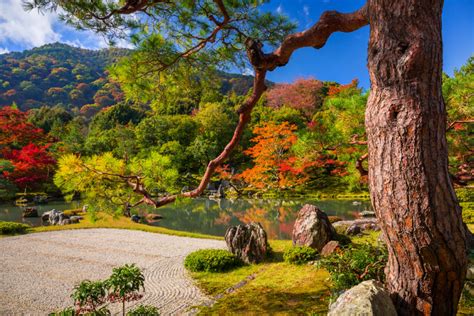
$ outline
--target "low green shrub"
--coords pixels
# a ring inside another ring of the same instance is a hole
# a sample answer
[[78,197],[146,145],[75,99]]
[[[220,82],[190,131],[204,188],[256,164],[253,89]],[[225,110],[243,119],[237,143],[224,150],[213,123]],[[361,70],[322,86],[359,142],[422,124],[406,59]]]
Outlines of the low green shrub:
[[227,271],[243,264],[235,255],[226,250],[218,249],[203,249],[190,253],[185,259],[184,264],[187,269],[193,272],[198,272],[202,271],[211,272],[220,272]]
[[3,235],[9,235],[25,233],[28,228],[29,230],[30,226],[25,224],[13,222],[6,222],[0,221],[0,234]]
[[474,202],[474,189],[470,188],[458,188],[460,189],[456,189],[456,194],[460,202]]
[[317,259],[318,254],[317,250],[314,249],[306,246],[297,246],[295,247],[289,248],[284,252],[283,257],[284,261],[293,264],[304,264],[310,261]]
[[385,278],[384,270],[388,257],[387,249],[380,247],[374,247],[368,244],[356,247],[350,245],[341,252],[337,252],[325,258],[321,258],[318,262],[318,266],[324,268],[330,272],[332,281],[336,290],[344,290],[356,285],[366,280],[375,279],[384,282]]
[[462,208],[462,217],[464,222],[468,224],[470,224],[474,223],[474,202],[462,202],[460,204]]
[[127,316],[160,316],[158,308],[148,305],[140,305],[138,306],[132,310],[127,312]]
[[74,287],[73,293],[71,294],[71,298],[73,298],[76,309],[76,313],[80,314],[89,313],[100,313],[100,306],[107,302],[107,283],[103,281],[95,281],[85,280],[80,283]]

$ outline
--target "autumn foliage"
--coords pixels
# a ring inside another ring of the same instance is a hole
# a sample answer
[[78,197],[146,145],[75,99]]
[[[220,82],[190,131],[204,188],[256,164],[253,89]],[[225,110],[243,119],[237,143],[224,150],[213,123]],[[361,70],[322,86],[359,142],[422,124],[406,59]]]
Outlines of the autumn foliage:
[[339,94],[342,92],[358,87],[358,81],[357,79],[353,79],[350,84],[334,84],[329,86],[328,95],[329,96],[334,96]]
[[2,160],[8,160],[13,167],[13,170],[1,170],[2,176],[13,184],[19,189],[35,188],[50,179],[55,165],[55,160],[48,151],[50,138],[43,131],[27,121],[27,113],[23,112],[11,107],[4,107],[0,109],[0,152]]
[[2,154],[5,158],[11,162],[14,167],[13,172],[3,171],[6,178],[14,183],[17,187],[21,189],[38,187],[40,183],[48,180],[52,174],[56,163],[55,159],[47,151],[49,145],[36,145],[31,143],[18,150],[4,150]]
[[299,110],[307,117],[311,117],[321,105],[323,100],[322,92],[323,84],[322,82],[313,78],[306,79],[298,79],[293,83],[278,84],[271,89],[267,94],[267,99],[268,105],[274,108],[279,108],[283,106],[287,106]]
[[12,107],[2,107],[0,110],[0,150],[6,147],[11,148],[20,148],[30,143],[42,143],[46,142],[48,137],[43,131],[27,121],[27,113],[19,111],[19,110]]
[[240,174],[240,178],[252,186],[259,189],[264,189],[268,188],[275,189],[279,189],[292,187],[305,181],[306,176],[304,172],[307,166],[291,154],[291,147],[296,143],[297,139],[295,132],[297,127],[287,122],[277,124],[270,122],[254,128],[253,132],[256,136],[251,140],[256,144],[244,152],[253,159],[254,166],[246,170]]

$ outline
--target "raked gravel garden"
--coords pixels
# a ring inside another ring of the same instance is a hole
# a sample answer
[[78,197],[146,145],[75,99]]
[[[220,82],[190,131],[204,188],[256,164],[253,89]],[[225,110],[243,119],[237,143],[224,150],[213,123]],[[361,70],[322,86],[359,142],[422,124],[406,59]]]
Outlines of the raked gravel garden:
[[[145,294],[140,303],[153,305],[159,308],[162,315],[186,314],[192,312],[191,307],[207,303],[210,299],[193,282],[184,267],[183,261],[187,254],[200,248],[225,248],[225,241],[174,236],[137,231],[114,229],[88,229],[82,230],[55,231],[15,236],[0,239],[1,258],[0,283],[0,315],[44,315],[74,304],[69,295],[74,285],[85,279],[93,280],[106,278],[111,272],[113,268],[125,264],[134,263],[143,270],[145,278]],[[120,303],[110,309],[117,314],[120,310]]]

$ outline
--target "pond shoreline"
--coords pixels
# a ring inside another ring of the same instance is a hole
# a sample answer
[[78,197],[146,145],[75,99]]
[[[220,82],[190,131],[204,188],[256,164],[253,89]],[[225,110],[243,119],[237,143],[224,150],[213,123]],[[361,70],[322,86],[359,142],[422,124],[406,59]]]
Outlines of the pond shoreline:
[[[198,198],[182,201],[156,209],[145,206],[132,210],[142,217],[142,222],[155,227],[166,228],[172,230],[216,236],[223,236],[227,227],[254,221],[262,224],[271,239],[291,239],[291,233],[294,221],[299,210],[305,204],[314,204],[324,211],[329,215],[337,216],[348,220],[358,217],[361,212],[370,209],[370,203],[366,200],[358,200],[354,199],[346,200],[316,199],[312,198],[296,199],[271,199],[259,198],[219,199]],[[0,220],[26,223],[36,227],[43,226],[40,218],[21,218],[21,208],[16,206],[2,204],[0,208]],[[53,202],[37,206],[39,215],[54,208],[60,211],[83,208],[81,200],[70,203]],[[145,222],[146,214],[160,214],[164,219]]]

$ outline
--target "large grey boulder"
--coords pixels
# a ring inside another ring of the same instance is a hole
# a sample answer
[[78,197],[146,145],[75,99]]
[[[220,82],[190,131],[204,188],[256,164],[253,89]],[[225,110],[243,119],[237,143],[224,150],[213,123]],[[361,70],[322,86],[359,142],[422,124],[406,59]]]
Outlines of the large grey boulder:
[[365,281],[341,294],[335,302],[330,305],[328,316],[351,316],[355,315],[374,316],[396,316],[397,314],[392,301],[388,293],[380,282],[373,280]]
[[293,245],[298,246],[307,246],[321,251],[326,244],[335,237],[336,233],[326,214],[315,206],[314,205],[306,204],[299,212],[295,222],[292,235]]
[[225,235],[225,240],[229,251],[246,263],[257,263],[262,261],[266,256],[270,249],[267,239],[267,235],[262,226],[258,223],[251,223],[230,227],[228,228]]
[[55,209],[51,210],[42,214],[42,220],[44,221],[48,221],[50,225],[64,225],[71,224],[70,218],[62,212]]

